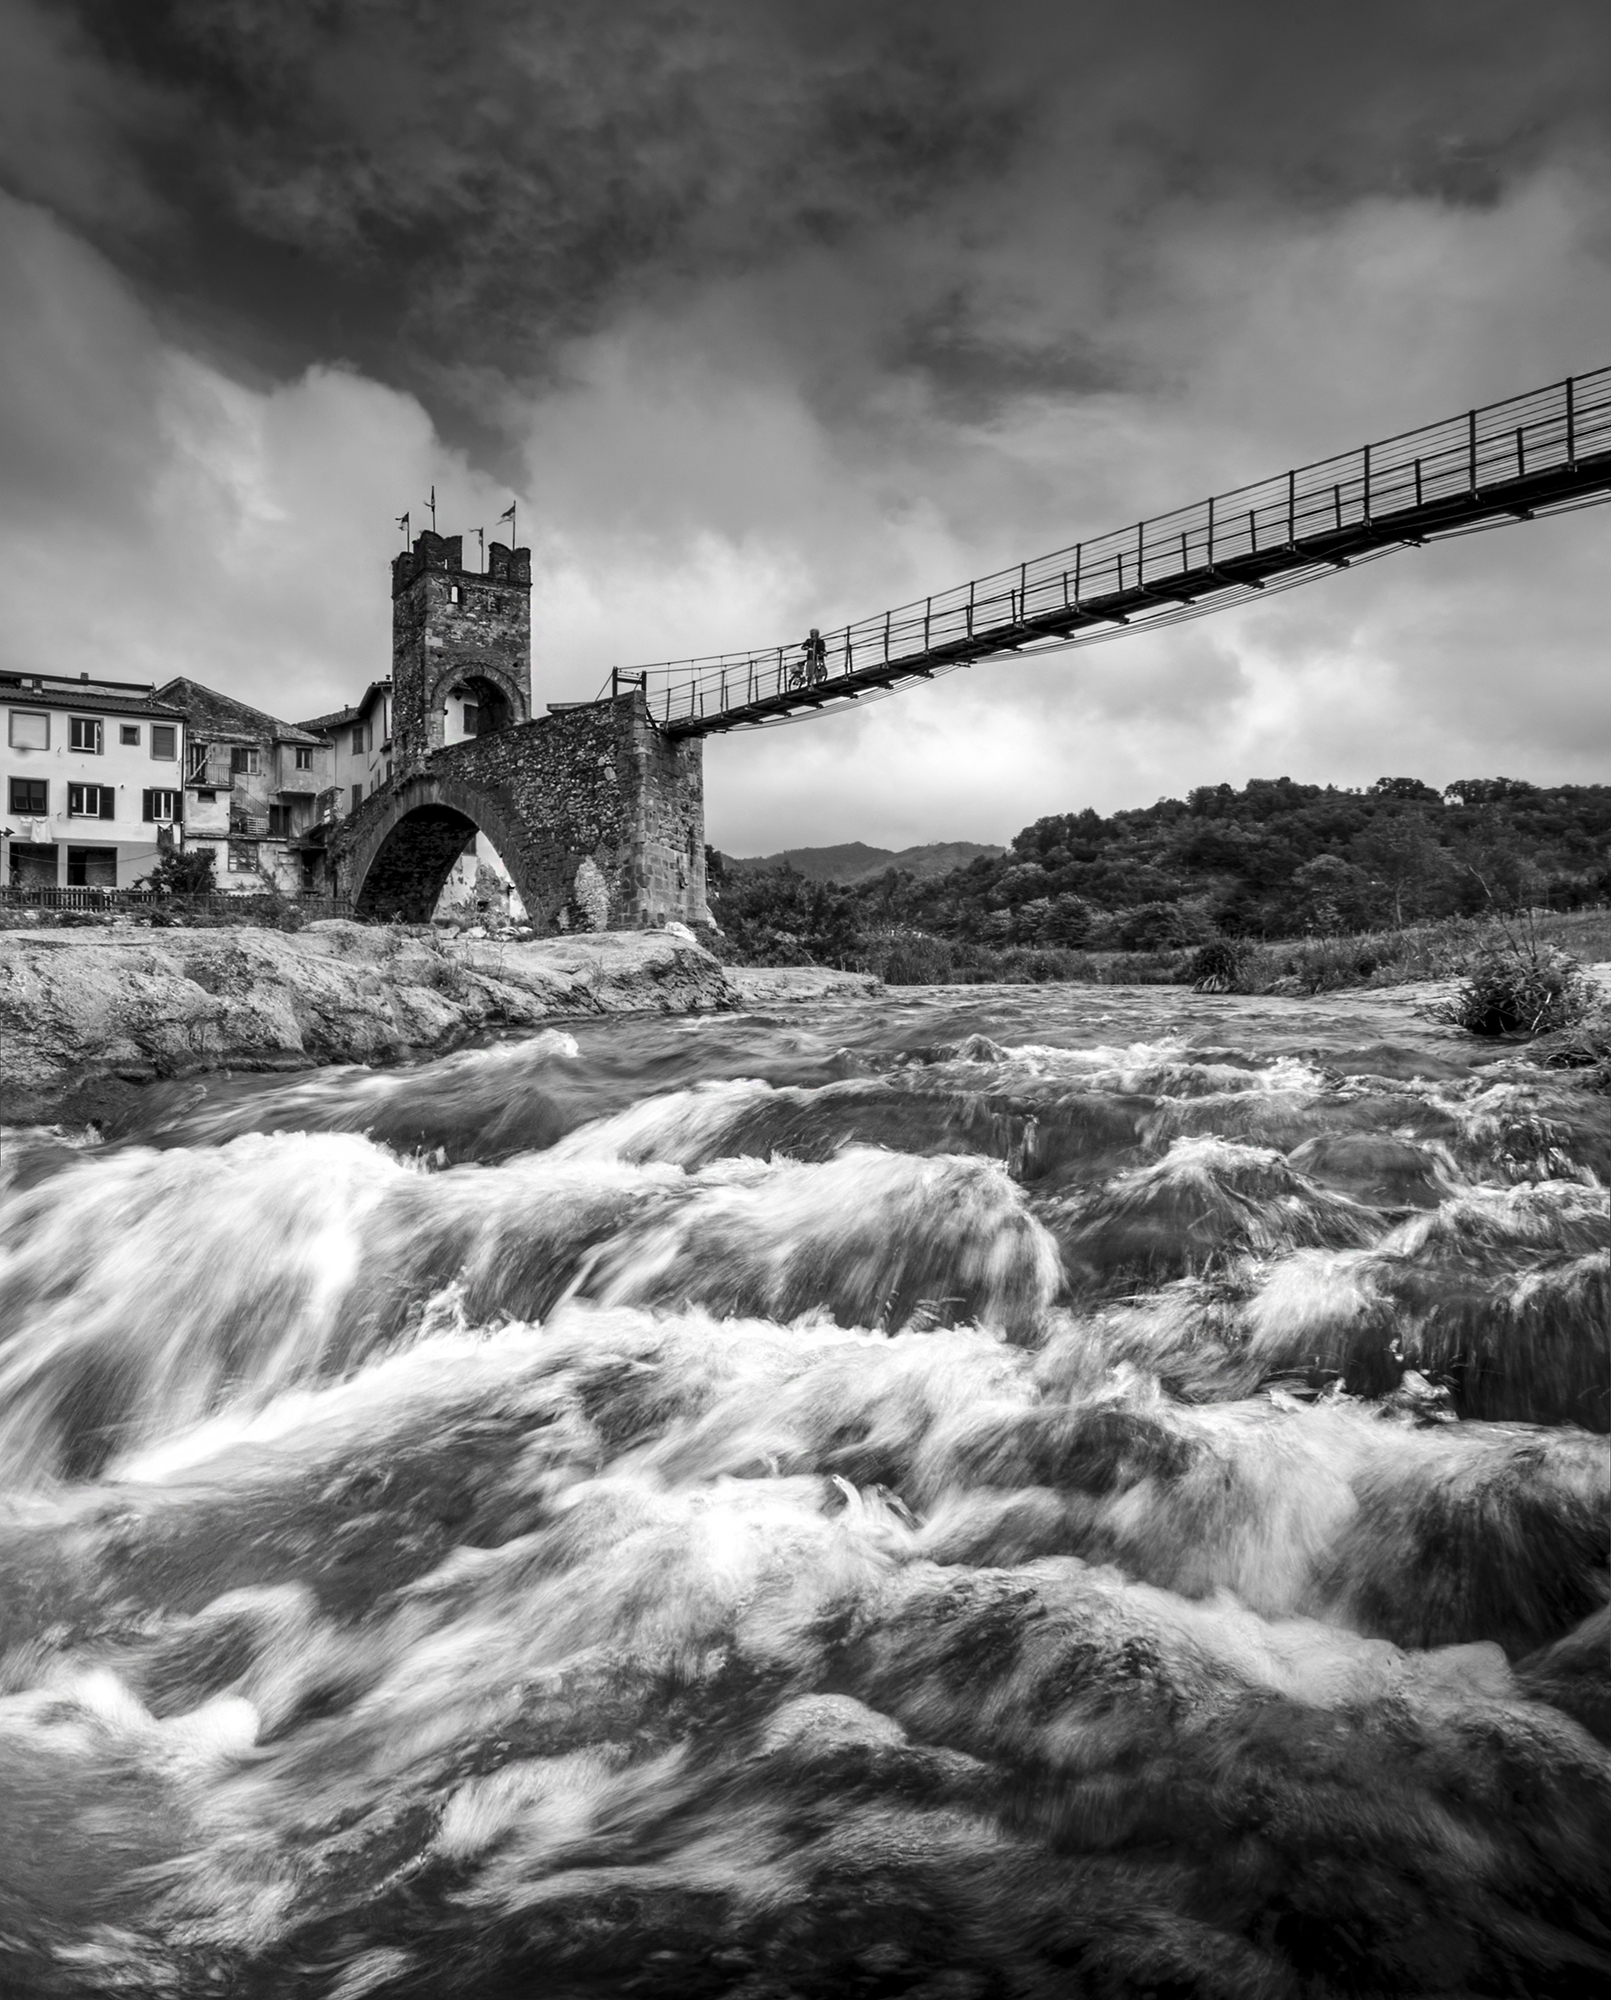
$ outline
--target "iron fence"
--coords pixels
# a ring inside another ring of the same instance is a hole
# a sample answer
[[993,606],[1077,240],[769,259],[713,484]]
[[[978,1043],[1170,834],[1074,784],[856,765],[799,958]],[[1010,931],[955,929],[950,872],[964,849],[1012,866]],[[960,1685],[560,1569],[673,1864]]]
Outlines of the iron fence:
[[94,912],[143,911],[160,910],[179,915],[190,913],[248,921],[264,915],[294,912],[305,921],[321,917],[353,917],[353,908],[348,900],[317,895],[214,892],[196,895],[168,894],[151,889],[42,885],[0,883],[0,908]]

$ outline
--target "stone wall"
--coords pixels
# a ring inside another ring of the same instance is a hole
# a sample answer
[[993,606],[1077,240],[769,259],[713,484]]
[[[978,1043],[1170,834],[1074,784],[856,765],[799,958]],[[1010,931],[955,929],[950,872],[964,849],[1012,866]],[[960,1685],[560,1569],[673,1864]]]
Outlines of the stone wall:
[[399,775],[407,775],[443,745],[443,699],[458,683],[477,684],[505,707],[510,723],[524,723],[530,715],[530,552],[492,544],[486,574],[463,569],[461,536],[446,537],[426,532],[393,562],[393,712],[394,760]]
[[416,771],[376,794],[339,826],[330,843],[334,886],[366,914],[427,918],[454,861],[479,829],[498,850],[537,929],[584,927],[598,920],[597,883],[590,872],[578,893],[578,873],[588,861],[604,883],[609,928],[640,928],[671,920],[706,924],[701,743],[698,739],[668,740],[650,720],[641,694],[570,709],[436,751]]

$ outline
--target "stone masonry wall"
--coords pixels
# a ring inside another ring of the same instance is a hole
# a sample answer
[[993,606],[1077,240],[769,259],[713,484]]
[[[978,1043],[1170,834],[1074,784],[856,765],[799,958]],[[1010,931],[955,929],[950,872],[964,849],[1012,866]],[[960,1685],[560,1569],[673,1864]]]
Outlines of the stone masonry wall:
[[369,799],[337,832],[331,856],[339,892],[360,897],[364,879],[384,880],[392,907],[375,914],[426,915],[454,857],[443,858],[443,812],[463,817],[466,839],[478,827],[493,840],[538,929],[596,920],[596,884],[579,897],[577,874],[590,861],[606,887],[610,928],[638,928],[670,920],[706,924],[701,743],[696,739],[668,741],[650,721],[640,694],[556,713],[436,751],[415,774]]
[[511,723],[522,723],[530,716],[530,552],[492,543],[487,574],[463,569],[462,538],[425,533],[393,563],[393,719],[396,769],[406,775],[443,746],[443,697],[457,683],[483,681],[507,702]]

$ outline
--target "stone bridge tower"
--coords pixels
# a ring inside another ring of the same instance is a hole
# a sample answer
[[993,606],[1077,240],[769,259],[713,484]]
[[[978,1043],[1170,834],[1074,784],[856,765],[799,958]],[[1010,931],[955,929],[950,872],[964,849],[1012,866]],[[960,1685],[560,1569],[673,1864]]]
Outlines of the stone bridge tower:
[[361,916],[427,921],[453,863],[482,832],[497,849],[538,929],[654,926],[672,920],[707,926],[701,739],[669,737],[651,717],[641,690],[532,712],[530,652],[530,551],[491,544],[486,574],[463,569],[461,537],[426,532],[393,561],[393,723],[392,776],[333,828],[327,850],[327,881]]
[[531,551],[490,544],[487,573],[465,571],[461,538],[424,531],[392,563],[393,635],[392,659],[394,768],[399,779],[414,774],[432,753],[451,743],[525,723],[532,714],[530,647]]

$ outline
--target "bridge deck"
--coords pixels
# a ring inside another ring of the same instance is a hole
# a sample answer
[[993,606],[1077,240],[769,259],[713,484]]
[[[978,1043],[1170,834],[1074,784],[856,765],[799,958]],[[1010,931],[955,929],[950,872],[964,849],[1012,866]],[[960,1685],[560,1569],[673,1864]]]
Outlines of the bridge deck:
[[651,715],[669,735],[681,736],[768,725],[994,657],[1057,648],[1221,608],[1270,587],[1290,587],[1391,549],[1611,498],[1611,367],[1309,465],[823,634],[827,654],[813,667],[801,641],[758,651],[640,668]]

